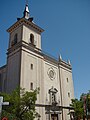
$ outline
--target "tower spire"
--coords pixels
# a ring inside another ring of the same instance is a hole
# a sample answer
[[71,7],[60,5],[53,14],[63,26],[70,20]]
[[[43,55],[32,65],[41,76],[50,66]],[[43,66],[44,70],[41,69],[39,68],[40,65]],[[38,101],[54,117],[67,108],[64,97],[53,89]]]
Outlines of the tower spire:
[[25,8],[23,13],[23,17],[27,19],[29,19],[30,14],[29,11],[28,4],[28,0],[26,0],[26,3]]

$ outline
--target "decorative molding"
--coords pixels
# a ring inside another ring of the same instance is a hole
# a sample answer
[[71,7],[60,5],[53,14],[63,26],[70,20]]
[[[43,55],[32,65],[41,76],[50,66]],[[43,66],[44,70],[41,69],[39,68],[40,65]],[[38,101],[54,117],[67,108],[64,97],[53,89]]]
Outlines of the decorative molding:
[[0,70],[5,69],[7,65],[3,65],[5,66],[2,66],[1,65]]
[[53,68],[51,67],[50,67],[47,72],[48,75],[51,80],[54,80],[56,76],[56,74]]
[[19,48],[25,47],[24,48],[33,52],[36,54],[37,54],[43,57],[44,61],[51,62],[51,63],[63,68],[63,69],[70,70],[71,72],[72,69],[71,64],[69,64],[66,62],[62,60],[60,61],[57,60],[52,57],[51,57],[48,55],[44,54],[42,50],[34,46],[32,46],[32,45],[27,43],[23,41],[18,42],[16,45],[15,45],[12,47],[8,49],[7,55]]
[[7,28],[7,32],[11,32],[16,28],[21,25],[25,24],[30,26],[35,29],[39,32],[40,32],[40,33],[44,31],[44,30],[32,22],[31,22],[28,20],[24,18],[22,18],[14,24],[8,29]]

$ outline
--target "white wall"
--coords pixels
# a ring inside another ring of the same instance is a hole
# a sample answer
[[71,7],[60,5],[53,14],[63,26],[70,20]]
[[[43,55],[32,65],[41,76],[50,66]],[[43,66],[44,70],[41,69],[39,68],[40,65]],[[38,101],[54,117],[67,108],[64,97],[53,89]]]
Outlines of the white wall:
[[22,40],[26,42],[26,43],[30,43],[30,34],[33,34],[34,36],[34,40],[37,48],[41,49],[41,35],[35,30],[30,27],[31,26],[28,27],[24,25],[23,26],[23,31]]
[[18,34],[18,39],[17,37],[18,41],[19,42],[20,42],[22,37],[22,33],[21,35],[22,31],[22,26],[17,27],[12,33],[11,31],[9,38],[10,36],[9,41],[9,49],[11,46],[12,42],[14,39],[15,34]]
[[[72,71],[66,68],[61,66],[60,69],[61,85],[62,87],[62,103],[63,101],[62,105],[67,107],[68,106],[70,105],[71,101],[72,98],[73,100],[74,96],[74,91],[73,84],[72,75]],[[70,118],[69,114],[68,116],[69,110],[63,110],[63,112],[64,116],[63,114],[64,120],[68,120],[67,119],[69,120]],[[70,93],[70,96],[68,96],[68,93]],[[68,82],[67,80],[68,78]]]
[[6,85],[5,87],[6,79],[6,68],[7,66],[6,65],[1,68],[0,69],[0,92],[5,92],[5,89]]
[[14,52],[8,57],[7,62],[7,92],[10,92],[14,89],[19,86],[19,81],[20,67],[20,52],[16,52],[16,50],[14,54]]

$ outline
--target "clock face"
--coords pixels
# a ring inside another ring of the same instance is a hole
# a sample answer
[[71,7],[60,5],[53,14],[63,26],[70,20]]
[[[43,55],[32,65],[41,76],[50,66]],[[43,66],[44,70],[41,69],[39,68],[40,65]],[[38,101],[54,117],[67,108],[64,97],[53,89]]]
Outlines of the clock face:
[[48,71],[48,75],[51,80],[55,79],[55,74],[56,76],[54,69],[53,68],[49,68]]

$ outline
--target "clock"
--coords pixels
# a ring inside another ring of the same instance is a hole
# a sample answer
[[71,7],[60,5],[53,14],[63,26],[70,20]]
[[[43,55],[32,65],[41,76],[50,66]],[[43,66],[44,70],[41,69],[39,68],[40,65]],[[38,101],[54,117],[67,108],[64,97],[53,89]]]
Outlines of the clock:
[[49,68],[47,74],[48,72],[48,75],[51,80],[55,79],[56,74],[53,68],[51,68],[53,67]]

